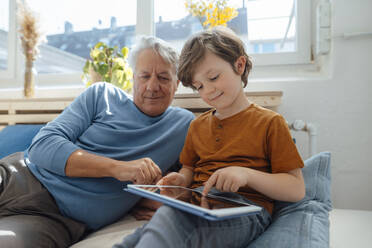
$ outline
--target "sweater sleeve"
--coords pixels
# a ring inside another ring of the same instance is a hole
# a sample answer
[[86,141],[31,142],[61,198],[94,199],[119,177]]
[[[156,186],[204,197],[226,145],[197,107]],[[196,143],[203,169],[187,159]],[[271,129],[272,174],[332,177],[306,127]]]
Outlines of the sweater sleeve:
[[39,132],[34,138],[28,150],[29,160],[36,165],[54,173],[65,176],[65,167],[67,160],[71,154],[79,148],[75,143],[80,136],[91,124],[95,117],[96,110],[98,103],[100,90],[103,86],[103,84],[94,84],[77,97],[57,118],[50,122],[44,127]]

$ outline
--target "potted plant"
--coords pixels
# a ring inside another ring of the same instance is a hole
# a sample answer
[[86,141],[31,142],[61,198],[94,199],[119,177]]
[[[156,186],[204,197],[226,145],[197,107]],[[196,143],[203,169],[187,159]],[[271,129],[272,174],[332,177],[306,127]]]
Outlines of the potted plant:
[[19,34],[21,40],[22,48],[25,58],[24,86],[24,96],[28,98],[34,96],[35,84],[36,71],[34,67],[34,62],[39,55],[39,51],[38,46],[44,41],[44,37],[40,30],[40,22],[36,12],[32,11],[26,2],[19,1],[17,4],[18,5],[17,14],[19,25]]
[[108,82],[128,92],[129,93],[132,88],[132,81],[133,73],[127,61],[129,50],[127,47],[123,47],[123,48],[119,50],[118,46],[110,47],[103,42],[99,42],[91,49],[90,54],[91,59],[87,60],[83,69],[83,73],[82,78],[85,82],[87,86],[97,82]]

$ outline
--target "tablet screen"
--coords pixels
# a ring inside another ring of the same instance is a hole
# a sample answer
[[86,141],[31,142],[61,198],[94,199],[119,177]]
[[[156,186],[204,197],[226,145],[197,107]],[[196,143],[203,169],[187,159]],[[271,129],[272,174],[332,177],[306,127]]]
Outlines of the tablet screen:
[[158,194],[162,195],[183,201],[203,208],[210,209],[217,209],[237,207],[247,206],[251,206],[250,204],[243,201],[220,195],[208,194],[208,196],[203,196],[200,192],[196,190],[178,186],[173,186],[141,185],[135,185],[135,187]]

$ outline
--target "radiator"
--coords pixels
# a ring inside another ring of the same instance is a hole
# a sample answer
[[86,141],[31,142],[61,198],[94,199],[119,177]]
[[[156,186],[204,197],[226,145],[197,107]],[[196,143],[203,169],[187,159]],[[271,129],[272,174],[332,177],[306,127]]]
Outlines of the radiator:
[[301,120],[295,120],[295,121],[288,123],[290,130],[297,131],[302,131],[307,133],[308,135],[308,140],[309,144],[308,145],[309,149],[308,153],[311,157],[312,156],[316,154],[317,146],[317,129],[315,124],[308,122],[307,124],[305,121]]

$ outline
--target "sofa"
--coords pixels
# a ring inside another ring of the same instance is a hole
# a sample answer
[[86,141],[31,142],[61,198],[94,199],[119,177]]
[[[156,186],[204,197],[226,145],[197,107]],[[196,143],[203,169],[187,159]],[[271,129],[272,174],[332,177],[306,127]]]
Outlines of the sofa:
[[[341,209],[332,209],[330,192],[331,180],[331,172],[330,158],[331,154],[328,152],[322,152],[306,160],[303,172],[306,185],[306,197],[301,201],[297,203],[276,202],[273,218],[273,222],[263,235],[262,235],[248,247],[333,247],[337,248],[348,247],[371,247],[372,243],[372,211],[351,210]],[[81,241],[71,246],[72,248],[99,247],[109,247],[121,241],[123,237],[133,232],[135,228],[143,225],[147,221],[136,221],[133,216],[128,215],[114,223],[88,235]],[[14,152],[25,150],[29,145],[33,137],[43,125],[16,125],[8,126],[0,132],[0,159]]]
[[[334,209],[329,213],[330,229],[330,248],[349,248],[354,247],[358,248],[371,247],[372,241],[371,230],[372,232],[372,211],[351,210],[343,209]],[[131,216],[126,216],[121,220],[105,227],[89,235],[81,241],[70,247],[73,248],[98,248],[111,247],[122,240],[127,235],[134,231],[135,228],[143,225],[147,221],[137,221]],[[318,246],[301,245],[299,246],[288,246],[288,248],[293,247],[293,248],[308,247],[318,248]]]

